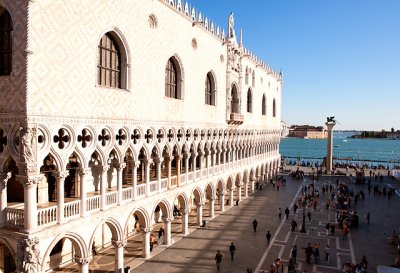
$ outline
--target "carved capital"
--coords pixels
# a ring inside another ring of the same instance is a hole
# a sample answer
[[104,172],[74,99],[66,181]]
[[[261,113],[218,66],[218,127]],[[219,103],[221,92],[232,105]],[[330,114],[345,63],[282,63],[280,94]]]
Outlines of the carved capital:
[[182,209],[182,214],[189,214],[190,213],[190,209]]
[[40,181],[42,177],[41,175],[32,176],[16,175],[16,179],[25,187],[36,186]]
[[175,160],[180,160],[178,161],[182,160],[183,156],[181,155],[177,155],[176,157],[175,155]]
[[121,240],[112,240],[112,242],[111,242],[114,247],[118,248],[123,247],[127,244],[127,240],[125,239]]
[[6,188],[7,186],[7,182],[8,184],[9,179],[11,179],[12,175],[12,173],[10,172],[6,173],[1,173],[0,176],[0,189]]
[[166,217],[162,217],[162,221],[165,222],[171,222],[174,220],[172,218]]
[[75,255],[74,259],[76,263],[81,264],[81,265],[90,263],[92,259],[92,257],[81,257],[77,255]]
[[69,171],[65,171],[67,170],[64,171],[54,172],[53,175],[57,180],[57,181],[64,180],[69,176]]
[[100,168],[102,172],[109,172],[107,171],[111,168],[110,167],[109,165],[102,165],[104,166],[100,166],[102,167]]
[[90,175],[92,171],[91,168],[78,168],[78,171],[80,175]]
[[138,168],[140,165],[140,161],[136,161],[135,162],[134,161],[132,165],[134,168]]
[[121,171],[126,168],[127,164],[125,163],[121,163],[117,165],[118,172],[119,171]]
[[23,174],[26,175],[34,174],[38,173],[38,168],[36,163],[34,162],[27,162],[29,163],[23,162],[19,162],[18,164],[19,172],[22,176]]
[[147,233],[151,232],[151,228],[145,227],[147,228],[141,228],[141,230],[143,233]]

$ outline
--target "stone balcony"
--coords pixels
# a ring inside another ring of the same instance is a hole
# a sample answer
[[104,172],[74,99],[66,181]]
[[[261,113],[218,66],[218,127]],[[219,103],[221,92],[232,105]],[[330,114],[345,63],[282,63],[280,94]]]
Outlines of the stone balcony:
[[231,113],[230,115],[230,119],[228,120],[228,124],[233,125],[239,125],[243,123],[244,121],[244,115],[237,113]]

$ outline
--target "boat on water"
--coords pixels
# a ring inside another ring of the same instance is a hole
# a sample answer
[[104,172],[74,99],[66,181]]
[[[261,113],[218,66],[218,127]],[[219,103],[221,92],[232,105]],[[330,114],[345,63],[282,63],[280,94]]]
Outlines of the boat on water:
[[347,139],[343,139],[343,142],[347,142],[348,140]]
[[334,145],[334,147],[340,147],[340,145]]
[[310,139],[308,138],[310,137],[306,136],[302,139]]

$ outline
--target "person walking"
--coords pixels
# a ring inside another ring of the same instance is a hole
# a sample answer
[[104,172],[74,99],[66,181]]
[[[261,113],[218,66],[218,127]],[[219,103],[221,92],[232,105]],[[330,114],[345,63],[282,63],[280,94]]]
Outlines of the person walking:
[[159,245],[163,243],[163,238],[164,240],[163,236],[165,232],[163,228],[164,227],[160,227],[159,231],[158,232],[158,243]]
[[292,257],[295,264],[297,263],[297,246],[295,245],[293,245],[291,252],[291,257]]
[[294,211],[294,214],[296,214],[298,207],[299,206],[295,203],[293,207]]
[[310,223],[311,221],[311,213],[312,212],[308,211],[307,216]]
[[267,244],[268,246],[270,243],[270,241],[272,236],[269,230],[268,230],[266,234]]
[[282,211],[280,207],[278,210],[278,215],[280,221],[282,216]]
[[217,269],[217,271],[220,271],[220,267],[222,260],[223,256],[218,249],[217,252],[215,256],[216,265]]
[[320,257],[319,247],[317,243],[314,247],[314,252],[313,252],[315,263],[316,264],[318,264]]
[[290,212],[288,206],[285,210],[286,220],[288,219]]
[[150,252],[154,251],[153,250],[154,242],[154,238],[153,234],[150,234]]
[[324,251],[325,251],[325,260],[328,264],[329,262],[330,248],[329,244],[327,244]]
[[254,219],[252,223],[254,232],[256,232],[258,223],[256,219]]
[[231,244],[229,248],[230,253],[231,257],[231,261],[233,261],[234,256],[236,248],[233,242],[231,242]]

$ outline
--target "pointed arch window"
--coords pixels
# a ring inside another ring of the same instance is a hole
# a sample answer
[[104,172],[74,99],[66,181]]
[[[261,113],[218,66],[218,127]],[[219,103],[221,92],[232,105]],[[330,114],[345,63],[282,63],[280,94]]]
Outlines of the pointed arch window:
[[12,37],[11,33],[13,28],[11,17],[8,11],[0,6],[0,76],[6,76],[11,74],[12,68]]
[[252,113],[252,91],[249,87],[247,94],[247,112]]
[[276,103],[274,98],[273,101],[273,117],[276,117]]
[[117,88],[121,88],[121,54],[120,49],[116,40],[110,31],[102,37],[98,46],[98,85],[106,87]]
[[247,86],[249,79],[249,71],[248,67],[246,67],[245,74],[245,83]]
[[263,94],[262,103],[262,115],[266,115],[266,99],[265,94]]
[[178,99],[182,99],[182,95],[181,88],[182,81],[181,70],[177,61],[174,57],[171,57],[168,61],[166,66],[165,73],[165,96],[171,98]]
[[255,71],[253,71],[252,76],[252,86],[254,89],[255,85]]
[[231,112],[234,113],[240,113],[240,108],[239,104],[240,102],[236,85],[233,85],[231,92],[231,96],[232,100],[231,101]]
[[208,105],[216,105],[215,100],[215,92],[216,94],[215,87],[215,83],[214,78],[211,72],[210,72],[206,75],[205,86],[205,103]]

